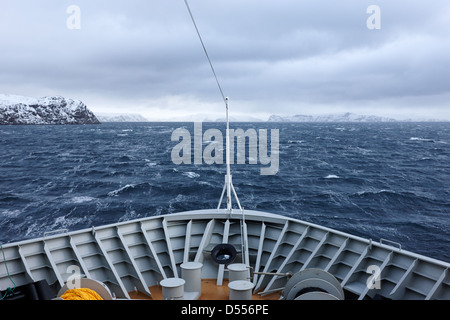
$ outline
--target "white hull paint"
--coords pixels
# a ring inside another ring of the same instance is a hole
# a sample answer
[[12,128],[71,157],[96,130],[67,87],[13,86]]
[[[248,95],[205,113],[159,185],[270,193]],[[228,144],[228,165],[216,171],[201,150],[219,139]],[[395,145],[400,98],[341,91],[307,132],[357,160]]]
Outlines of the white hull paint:
[[[210,254],[216,244],[228,243],[234,246],[238,253],[235,262],[243,262],[252,267],[255,272],[278,273],[296,273],[309,268],[318,268],[331,273],[340,283],[346,294],[346,298],[359,299],[377,298],[426,300],[431,299],[450,300],[450,288],[449,263],[433,259],[404,250],[399,247],[369,240],[292,218],[256,211],[245,211],[245,221],[239,210],[231,214],[226,210],[199,210],[146,218],[60,234],[3,245],[8,271],[17,286],[45,279],[56,291],[64,285],[72,274],[74,266],[84,276],[104,283],[116,298],[130,299],[129,293],[135,291],[151,296],[150,287],[158,284],[163,279],[181,276],[181,264],[185,262],[201,262],[203,266],[201,275],[203,279],[217,279],[217,284],[222,285],[224,279],[228,278],[226,267],[213,261]],[[253,278],[254,292],[262,293],[285,287],[287,277],[255,274]],[[4,290],[12,285],[3,260],[0,264],[0,289]],[[376,280],[373,287],[371,280]]]

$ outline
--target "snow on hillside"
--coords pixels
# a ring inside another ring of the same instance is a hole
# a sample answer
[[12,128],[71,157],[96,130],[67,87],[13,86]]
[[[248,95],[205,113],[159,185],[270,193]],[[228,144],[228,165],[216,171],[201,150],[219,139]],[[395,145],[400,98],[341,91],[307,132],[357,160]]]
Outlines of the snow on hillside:
[[0,125],[6,125],[11,124],[15,125],[20,124],[95,124],[100,123],[94,114],[87,108],[85,104],[78,100],[67,99],[59,96],[54,96],[39,98],[35,98],[16,95],[0,94]]
[[102,122],[148,122],[149,120],[139,114],[129,114],[109,113],[97,113],[96,115],[98,119]]
[[369,115],[359,115],[351,113],[340,113],[336,114],[316,115],[317,116],[309,115],[303,115],[283,116],[273,115],[269,117],[268,121],[271,122],[392,122],[397,120],[391,118]]

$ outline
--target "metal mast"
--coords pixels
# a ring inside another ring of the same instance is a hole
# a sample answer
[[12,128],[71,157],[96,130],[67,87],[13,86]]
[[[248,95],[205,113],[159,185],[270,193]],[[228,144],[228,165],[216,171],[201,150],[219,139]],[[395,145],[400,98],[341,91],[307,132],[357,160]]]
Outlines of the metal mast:
[[219,203],[217,210],[219,209],[222,202],[225,191],[227,191],[227,209],[231,214],[232,210],[231,193],[233,192],[240,210],[243,211],[232,183],[232,177],[230,171],[230,146],[229,127],[228,108],[228,104],[229,98],[225,97],[212,63],[205,45],[203,41],[188,3],[187,0],[184,0],[186,6],[202,46],[209,63],[214,76],[221,95],[225,102],[226,108],[226,162],[227,172],[225,178],[225,183]]
[[230,166],[230,143],[229,118],[228,114],[229,110],[229,106],[228,104],[229,98],[227,97],[225,98],[226,110],[226,169],[225,182],[224,186],[219,202],[217,209],[219,210],[226,190],[227,194],[227,209],[231,214],[232,210],[232,203],[231,199],[232,197],[231,193],[233,192],[235,198],[239,208],[242,212],[242,208],[232,182],[232,178]]
[[195,22],[195,20],[189,7],[187,0],[184,0],[192,21],[196,30],[198,36],[210,65],[211,69],[213,73],[218,87],[226,106],[226,169],[225,182],[221,196],[218,205],[217,210],[219,210],[222,202],[225,191],[226,189],[227,195],[227,210],[231,216],[233,210],[232,205],[232,197],[231,193],[233,192],[235,198],[241,213],[242,217],[241,222],[240,220],[241,232],[242,258],[242,262],[248,265],[249,263],[249,254],[246,240],[247,234],[245,219],[245,215],[238,198],[236,192],[232,183],[232,177],[230,167],[230,141],[229,118],[228,114],[229,108],[228,101],[229,103],[229,98],[225,97],[212,63],[205,46],[200,33]]

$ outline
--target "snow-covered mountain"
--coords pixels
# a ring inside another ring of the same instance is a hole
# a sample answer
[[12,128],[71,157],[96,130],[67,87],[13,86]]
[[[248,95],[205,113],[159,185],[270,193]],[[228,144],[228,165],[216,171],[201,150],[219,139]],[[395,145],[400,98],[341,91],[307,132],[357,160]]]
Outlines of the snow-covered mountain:
[[100,123],[96,116],[87,108],[85,104],[78,100],[67,99],[59,96],[54,96],[39,98],[34,98],[22,96],[5,94],[0,94],[0,125],[17,124],[96,124]]
[[102,122],[148,122],[149,120],[139,114],[129,114],[109,113],[96,113],[97,118]]
[[[192,113],[194,114],[182,115],[178,115],[174,114],[169,117],[165,118],[161,118],[156,121],[171,122],[226,122],[226,117],[221,113]],[[265,120],[258,117],[246,114],[238,114],[234,113],[229,116],[229,122],[264,122]]]
[[359,115],[351,113],[337,113],[338,114],[315,115],[317,116],[309,115],[301,115],[285,116],[271,115],[268,120],[268,122],[393,122],[397,120],[391,118],[369,115]]

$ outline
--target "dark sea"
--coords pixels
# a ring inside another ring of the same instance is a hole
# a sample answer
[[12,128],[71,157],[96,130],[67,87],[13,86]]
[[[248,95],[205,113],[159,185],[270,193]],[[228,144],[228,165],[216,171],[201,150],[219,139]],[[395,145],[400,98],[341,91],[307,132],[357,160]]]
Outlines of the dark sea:
[[[450,256],[450,123],[233,123],[229,126],[234,129],[268,129],[279,129],[279,170],[276,175],[260,175],[261,163],[251,164],[247,154],[247,163],[231,165],[233,184],[244,209],[267,211],[293,217],[377,241],[381,238],[400,243],[404,249],[449,262]],[[195,209],[216,208],[224,185],[225,165],[213,164],[174,164],[171,158],[172,149],[179,143],[170,139],[174,129],[181,128],[188,130],[194,140],[194,123],[105,123],[100,125],[34,126],[0,126],[0,244],[42,236],[46,232],[61,229],[76,230],[122,221]],[[203,123],[203,129],[216,128],[225,134],[225,123]],[[207,147],[211,141],[203,141],[202,148]]]

